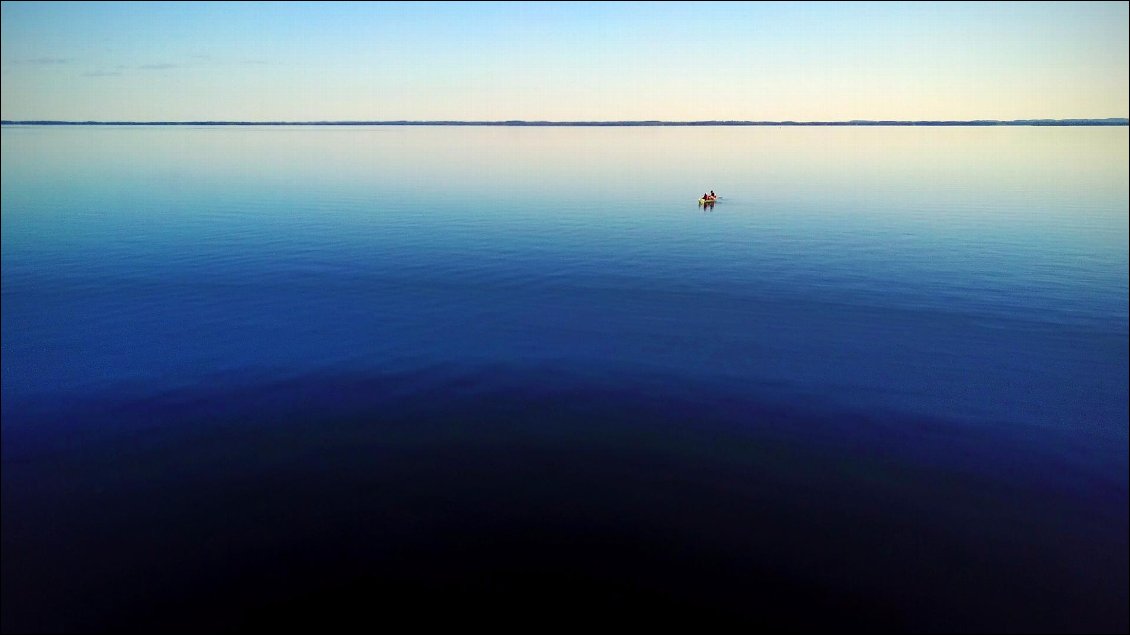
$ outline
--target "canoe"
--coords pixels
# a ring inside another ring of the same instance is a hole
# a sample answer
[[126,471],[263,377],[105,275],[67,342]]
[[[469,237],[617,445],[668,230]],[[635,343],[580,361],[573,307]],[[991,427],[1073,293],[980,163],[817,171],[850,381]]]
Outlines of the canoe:
[[701,198],[697,201],[701,206],[702,204],[715,203],[717,200],[717,198]]

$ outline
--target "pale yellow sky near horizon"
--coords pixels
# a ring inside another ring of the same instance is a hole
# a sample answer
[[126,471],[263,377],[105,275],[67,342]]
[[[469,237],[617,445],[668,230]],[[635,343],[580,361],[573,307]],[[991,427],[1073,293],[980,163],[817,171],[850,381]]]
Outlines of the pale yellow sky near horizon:
[[0,48],[0,110],[4,119],[121,120],[556,120],[776,120],[1109,118],[1130,115],[1127,3],[514,3],[249,3],[77,4],[3,2]]

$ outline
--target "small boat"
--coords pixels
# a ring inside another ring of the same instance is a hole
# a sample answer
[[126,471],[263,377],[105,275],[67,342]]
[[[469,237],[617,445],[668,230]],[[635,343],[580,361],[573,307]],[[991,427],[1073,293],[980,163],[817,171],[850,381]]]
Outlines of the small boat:
[[701,198],[697,201],[699,205],[709,204],[713,204],[717,201],[717,197],[711,198]]

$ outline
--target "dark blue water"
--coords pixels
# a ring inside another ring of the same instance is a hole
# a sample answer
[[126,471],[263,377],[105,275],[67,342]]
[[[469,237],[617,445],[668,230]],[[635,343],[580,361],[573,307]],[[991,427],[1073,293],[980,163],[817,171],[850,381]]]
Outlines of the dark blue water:
[[[236,628],[488,620],[514,624],[738,624],[799,630],[1126,631],[1128,627],[1128,136],[1125,128],[4,128],[2,132],[2,614],[4,631]],[[723,196],[712,209],[694,203],[708,188]]]

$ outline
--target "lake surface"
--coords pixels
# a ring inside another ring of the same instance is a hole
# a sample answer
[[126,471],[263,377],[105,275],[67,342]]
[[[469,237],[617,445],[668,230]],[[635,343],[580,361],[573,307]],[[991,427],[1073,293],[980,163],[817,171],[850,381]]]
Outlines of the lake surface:
[[[5,127],[2,131],[2,614],[4,630],[215,629],[482,620],[528,626],[685,624],[928,631],[1126,631],[1128,627],[1128,134],[1126,128],[857,128]],[[711,188],[723,199],[710,209],[695,204]]]

